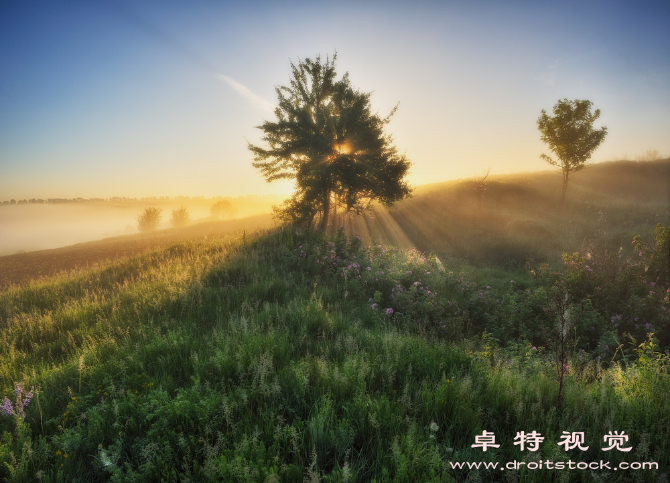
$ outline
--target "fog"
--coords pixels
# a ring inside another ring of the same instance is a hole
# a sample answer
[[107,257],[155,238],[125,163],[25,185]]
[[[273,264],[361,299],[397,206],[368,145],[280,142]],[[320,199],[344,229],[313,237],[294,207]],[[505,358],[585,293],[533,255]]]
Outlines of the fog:
[[[223,198],[185,200],[161,200],[149,201],[133,200],[121,202],[85,202],[0,204],[0,256],[32,251],[56,248],[109,237],[139,233],[137,226],[137,217],[143,212],[144,208],[152,206],[163,210],[159,230],[171,229],[170,220],[172,210],[184,205],[188,209],[192,224],[212,219],[210,211],[212,205]],[[237,210],[234,219],[270,212],[272,205],[279,204],[283,198],[279,196],[247,196],[249,197],[228,198]]]

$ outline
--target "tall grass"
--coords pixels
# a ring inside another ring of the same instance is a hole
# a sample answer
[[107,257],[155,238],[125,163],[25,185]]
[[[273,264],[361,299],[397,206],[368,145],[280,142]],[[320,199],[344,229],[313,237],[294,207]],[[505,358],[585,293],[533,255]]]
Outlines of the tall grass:
[[[558,386],[550,359],[521,341],[502,346],[489,336],[472,338],[474,310],[469,292],[479,285],[432,257],[385,247],[362,247],[358,241],[279,229],[229,242],[219,240],[185,243],[65,278],[0,293],[0,338],[5,349],[0,356],[0,393],[13,401],[16,381],[35,392],[24,417],[0,415],[0,478],[10,481],[470,481],[601,481],[656,481],[667,473],[670,435],[669,378],[658,352],[642,352],[637,363],[622,361],[605,367],[593,353],[575,353],[565,385],[563,403],[557,403]],[[457,470],[449,464],[458,461],[566,460],[656,461],[659,471],[624,472]],[[630,437],[631,453],[604,453],[599,449],[604,433],[624,430]],[[566,453],[557,445],[562,431],[585,431],[588,451]],[[537,453],[522,451],[512,443],[517,431],[539,431],[546,439]],[[531,278],[513,288],[502,272],[497,283],[490,283],[491,296],[519,297],[533,282]],[[494,431],[501,448],[484,452],[471,446],[483,430]],[[450,315],[448,301],[467,314]],[[425,294],[429,289],[439,294],[435,299]],[[490,280],[492,272],[477,276]]]

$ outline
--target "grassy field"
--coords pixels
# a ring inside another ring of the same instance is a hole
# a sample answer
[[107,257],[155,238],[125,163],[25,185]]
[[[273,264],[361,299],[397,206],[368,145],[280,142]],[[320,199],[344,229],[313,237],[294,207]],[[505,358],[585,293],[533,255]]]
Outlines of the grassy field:
[[[467,183],[420,193],[394,210],[364,221],[368,230],[361,239],[341,230],[330,237],[286,227],[232,238],[214,237],[182,242],[72,273],[7,289],[0,296],[0,397],[6,398],[0,418],[0,479],[11,481],[287,481],[502,481],[667,481],[670,464],[670,384],[668,346],[668,251],[670,244],[666,204],[650,189],[639,189],[617,205],[611,193],[575,185],[567,212],[554,210],[558,191],[546,193],[548,215],[542,217],[541,186],[519,192],[517,181],[493,180],[484,199],[453,206],[449,200],[470,194]],[[651,469],[630,470],[532,469],[541,461],[561,462],[655,463]],[[362,242],[383,236],[427,239],[422,251]],[[603,435],[624,430],[630,451],[603,451]],[[513,444],[520,431],[540,433],[544,438],[536,452]],[[584,432],[586,449],[563,449],[563,432]],[[499,448],[471,448],[482,431],[494,432]],[[595,233],[586,252],[572,253],[584,232]],[[517,229],[500,230],[514,220],[537,223],[550,237],[526,224]],[[497,255],[504,247],[536,247],[537,251]],[[459,467],[459,463],[499,463],[497,469]],[[566,328],[565,351],[557,347],[557,331]],[[435,219],[411,221],[409,214],[418,210]],[[515,470],[499,468],[512,461],[525,463]],[[489,238],[476,235],[486,229],[499,230]],[[439,240],[444,232],[453,237],[443,244]],[[476,256],[493,250],[495,257]]]
[[116,260],[137,255],[182,241],[195,241],[209,237],[235,237],[245,230],[256,230],[260,228],[270,227],[275,224],[270,215],[267,214],[233,220],[201,222],[184,228],[171,228],[150,233],[142,233],[112,237],[55,249],[36,251],[4,256],[0,256],[0,289],[5,289],[12,285],[21,285],[40,278],[52,278],[56,276],[67,276],[68,273],[110,263]]

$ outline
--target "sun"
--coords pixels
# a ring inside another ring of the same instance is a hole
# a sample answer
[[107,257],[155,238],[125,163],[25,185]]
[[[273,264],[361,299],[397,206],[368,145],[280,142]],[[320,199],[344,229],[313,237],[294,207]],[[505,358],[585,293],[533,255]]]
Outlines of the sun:
[[340,154],[351,154],[352,150],[350,146],[346,143],[342,143],[340,144],[336,144],[333,146],[335,151],[336,151]]

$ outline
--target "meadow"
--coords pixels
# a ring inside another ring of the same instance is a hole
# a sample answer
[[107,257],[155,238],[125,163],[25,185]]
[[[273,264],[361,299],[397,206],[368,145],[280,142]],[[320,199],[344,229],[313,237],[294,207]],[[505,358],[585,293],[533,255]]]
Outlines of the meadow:
[[[367,218],[343,222],[344,228],[327,235],[289,227],[188,240],[58,276],[13,286],[0,293],[0,397],[5,398],[0,417],[0,478],[9,481],[242,481],[246,482],[489,481],[667,481],[670,466],[669,281],[670,222],[663,177],[670,163],[596,166],[568,192],[569,207],[560,212],[555,205],[559,188],[540,176],[491,180],[481,198],[469,182],[420,189],[414,198]],[[540,461],[568,462],[655,463],[645,469],[535,469]],[[631,451],[604,450],[603,435],[624,431]],[[520,431],[540,433],[544,439],[536,452],[513,443]],[[586,449],[564,449],[562,432],[584,432]],[[494,432],[498,448],[471,447],[484,431]],[[525,463],[515,470],[500,468],[512,460]],[[469,467],[460,463],[497,463],[498,467]]]

